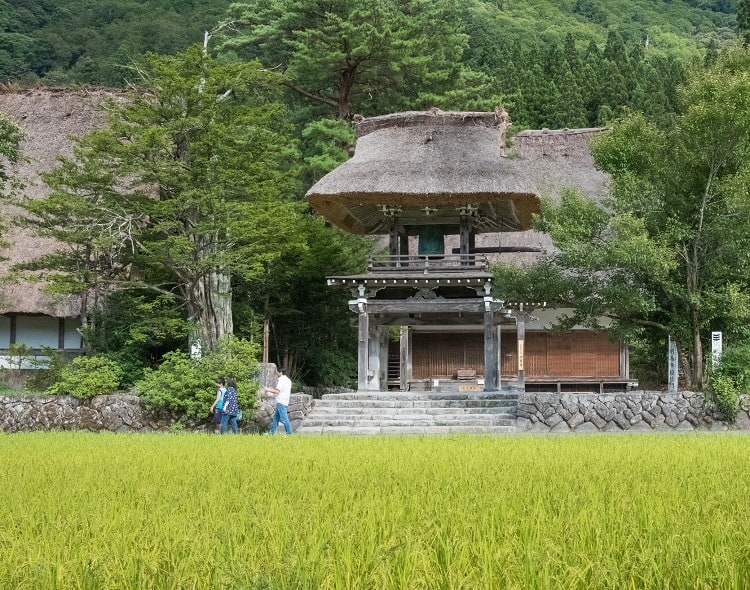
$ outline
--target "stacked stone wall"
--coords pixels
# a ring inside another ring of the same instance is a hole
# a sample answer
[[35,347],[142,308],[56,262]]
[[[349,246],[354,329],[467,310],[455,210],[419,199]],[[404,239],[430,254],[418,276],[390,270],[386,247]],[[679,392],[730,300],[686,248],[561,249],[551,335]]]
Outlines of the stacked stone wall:
[[[516,429],[521,432],[588,432],[726,430],[750,430],[750,397],[742,398],[741,410],[735,423],[730,424],[707,403],[702,393],[686,392],[674,393],[650,392],[631,392],[623,394],[523,394],[518,399]],[[213,432],[214,426],[210,419],[182,425],[176,416],[156,415],[145,410],[138,397],[131,395],[104,395],[85,401],[66,396],[23,396],[0,396],[0,432],[7,433],[46,430],[70,430],[124,432],[169,432],[177,426],[188,430]],[[275,397],[260,397],[254,415],[241,422],[243,433],[267,432],[273,415]],[[313,407],[314,397],[307,393],[293,393],[287,410],[293,427],[296,431]]]
[[652,392],[632,392],[621,394],[525,394],[520,396],[517,411],[517,430],[522,431],[545,432],[603,432],[626,431],[680,431],[703,430],[750,430],[749,400],[743,397],[741,410],[735,423],[729,423],[709,405],[702,393],[684,391],[674,393]]
[[[215,428],[211,419],[185,424],[180,423],[176,416],[154,414],[146,410],[136,395],[109,395],[97,396],[88,402],[67,396],[42,396],[20,395],[16,396],[0,396],[0,431],[6,433],[47,430],[79,430],[95,432],[107,431],[116,432],[169,432],[178,425],[182,429],[212,432]],[[255,414],[241,422],[242,431],[250,433],[267,431],[273,412],[273,405],[270,400],[260,399]],[[312,396],[305,394],[292,394],[289,407],[290,420],[295,430],[312,407]]]

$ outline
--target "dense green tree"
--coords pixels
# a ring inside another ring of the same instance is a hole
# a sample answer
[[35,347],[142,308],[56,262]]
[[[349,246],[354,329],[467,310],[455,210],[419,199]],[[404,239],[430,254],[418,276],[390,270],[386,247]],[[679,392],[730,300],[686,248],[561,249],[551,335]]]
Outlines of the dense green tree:
[[[350,293],[327,286],[325,276],[360,273],[365,266],[367,254],[371,251],[372,243],[338,229],[332,229],[319,216],[307,215],[304,219],[300,237],[306,245],[300,256],[286,259],[271,269],[267,282],[250,283],[238,281],[235,291],[242,320],[238,320],[238,335],[249,339],[258,337],[264,318],[269,321],[269,361],[283,364],[296,380],[319,385],[344,385],[356,382],[356,331],[351,322],[352,316],[347,310],[347,300],[351,298]],[[255,332],[247,332],[252,327]]]
[[[750,320],[750,198],[750,54],[746,49],[735,48],[708,70],[695,72],[682,91],[679,118],[668,128],[659,128],[637,114],[617,122],[612,132],[593,144],[597,164],[612,175],[612,200],[603,206],[569,193],[559,203],[545,202],[540,229],[549,232],[558,250],[537,273],[548,280],[538,280],[537,296],[576,307],[570,322],[595,323],[597,317],[610,316],[620,330],[656,330],[676,340],[687,384],[700,387],[704,384],[704,348],[711,329],[724,329],[730,339],[744,336],[739,328]],[[518,282],[524,289],[537,289],[532,283]]]
[[744,45],[750,45],[750,0],[738,0],[737,19],[737,29],[739,34],[742,39]]
[[122,386],[129,387],[142,377],[145,368],[156,366],[166,352],[183,348],[188,336],[188,324],[180,306],[176,304],[176,296],[143,288],[118,290],[109,294],[105,305],[92,311],[92,320],[82,336],[87,349],[91,353],[110,357],[123,369]]
[[281,69],[285,73],[289,86],[302,95],[327,107],[332,116],[348,119],[354,112],[369,114],[415,106],[422,92],[438,94],[451,88],[462,67],[461,59],[468,40],[458,15],[456,0],[385,0],[378,2],[363,0],[256,0],[233,6],[232,15],[238,33],[225,43],[224,50],[259,59],[268,67]]
[[26,204],[36,217],[38,232],[60,240],[67,248],[43,262],[61,287],[71,292],[108,291],[114,286],[140,285],[174,294],[185,305],[189,321],[198,328],[195,336],[208,351],[232,328],[232,273],[248,281],[264,279],[267,269],[284,255],[298,249],[296,204],[288,201],[296,190],[294,162],[297,156],[283,109],[277,101],[278,77],[255,63],[220,65],[198,45],[174,57],[149,56],[143,67],[137,69],[138,81],[127,101],[111,102],[109,125],[78,140],[74,160],[66,160],[48,179],[53,191],[49,197]]
[[82,83],[121,87],[125,83],[129,64],[149,51],[170,54],[176,53],[201,39],[204,31],[212,28],[226,11],[228,4],[227,0],[206,0],[202,2],[174,2],[170,0],[151,0],[147,3],[136,0],[98,0],[94,2],[83,0],[27,0],[8,2],[4,0],[0,2],[0,81],[19,80],[32,81],[34,77],[43,77],[53,83]]

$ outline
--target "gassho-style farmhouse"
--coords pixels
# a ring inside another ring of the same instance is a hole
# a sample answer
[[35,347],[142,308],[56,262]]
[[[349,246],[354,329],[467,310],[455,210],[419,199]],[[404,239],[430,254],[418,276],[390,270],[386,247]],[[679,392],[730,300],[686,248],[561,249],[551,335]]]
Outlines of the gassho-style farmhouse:
[[[407,112],[369,118],[355,117],[358,139],[353,157],[317,182],[305,197],[313,209],[339,227],[355,234],[381,236],[384,255],[373,256],[359,275],[320,277],[332,287],[351,292],[348,311],[357,327],[359,392],[471,391],[624,391],[636,385],[629,375],[627,343],[612,341],[606,333],[582,328],[563,333],[549,330],[562,310],[549,309],[543,301],[504,301],[501,286],[494,283],[490,263],[497,260],[527,265],[552,246],[548,237],[532,230],[532,216],[539,211],[541,196],[556,197],[566,188],[574,188],[593,200],[606,195],[607,176],[594,167],[588,140],[601,129],[578,129],[522,131],[506,142],[509,118],[502,108],[492,112]],[[40,197],[47,191],[39,175],[53,168],[59,155],[71,155],[70,136],[83,134],[102,124],[100,105],[107,91],[62,91],[35,89],[20,93],[0,93],[0,111],[16,122],[26,135],[23,149],[28,160],[17,168],[29,197]],[[0,282],[0,354],[6,355],[12,343],[24,344],[39,352],[47,346],[74,354],[81,350],[78,298],[47,295],[40,284]],[[16,231],[7,237],[11,245],[0,271],[56,246]]]

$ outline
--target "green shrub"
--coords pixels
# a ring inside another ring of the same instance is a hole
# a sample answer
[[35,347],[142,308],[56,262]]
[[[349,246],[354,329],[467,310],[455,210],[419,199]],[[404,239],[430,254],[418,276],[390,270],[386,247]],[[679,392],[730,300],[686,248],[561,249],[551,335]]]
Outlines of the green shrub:
[[70,363],[63,367],[60,374],[60,379],[49,388],[46,392],[55,395],[69,395],[81,399],[90,399],[98,395],[108,394],[117,391],[122,374],[122,369],[113,361],[107,358],[99,356],[83,356],[76,358]]
[[735,422],[740,408],[740,396],[750,390],[750,345],[740,345],[728,348],[722,355],[718,365],[712,369],[709,386],[710,400],[718,411],[730,422]]
[[727,421],[732,422],[736,420],[739,410],[739,401],[740,391],[733,378],[727,375],[716,375],[711,379],[710,388],[710,399],[714,406],[723,416]]
[[235,338],[230,336],[224,339],[215,350],[199,359],[191,359],[188,354],[178,351],[165,354],[161,365],[155,369],[147,369],[143,378],[136,385],[136,389],[148,410],[155,411],[165,411],[192,419],[201,419],[206,417],[215,397],[215,381],[216,377],[234,375],[237,382],[239,402],[244,416],[250,417],[255,406],[257,385],[253,378],[257,366],[258,346],[247,341]]
[[215,377],[205,373],[200,361],[191,359],[188,354],[181,351],[175,351],[164,354],[160,367],[154,369],[147,368],[142,379],[136,383],[136,389],[148,410],[155,411],[166,411],[197,418],[206,416],[214,395],[213,385]]

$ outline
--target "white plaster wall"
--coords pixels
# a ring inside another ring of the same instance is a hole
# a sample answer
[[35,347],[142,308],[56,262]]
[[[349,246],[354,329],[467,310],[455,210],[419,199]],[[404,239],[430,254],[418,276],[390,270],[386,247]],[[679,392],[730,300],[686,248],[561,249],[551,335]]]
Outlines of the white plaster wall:
[[0,349],[7,349],[10,344],[10,318],[4,316],[0,316]]
[[64,322],[64,350],[79,350],[81,347],[81,335],[78,329],[80,326],[80,320],[77,318],[66,318]]
[[50,347],[54,348],[58,348],[58,319],[48,316],[18,316],[16,319],[16,343],[20,344],[24,344],[32,348]]

